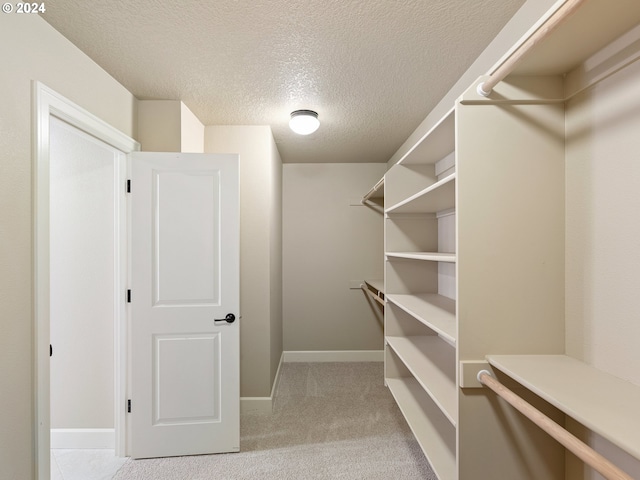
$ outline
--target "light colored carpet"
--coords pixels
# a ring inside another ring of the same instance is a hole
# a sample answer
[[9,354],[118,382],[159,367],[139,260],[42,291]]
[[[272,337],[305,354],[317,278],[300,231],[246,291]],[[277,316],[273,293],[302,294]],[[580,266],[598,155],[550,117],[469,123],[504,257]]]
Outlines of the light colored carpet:
[[241,453],[143,460],[129,460],[117,473],[113,480],[242,480],[246,479],[277,480],[324,479],[365,480],[436,480],[435,476],[404,420],[390,393],[383,385],[383,363],[287,363],[283,365],[273,413],[245,415],[241,417]]

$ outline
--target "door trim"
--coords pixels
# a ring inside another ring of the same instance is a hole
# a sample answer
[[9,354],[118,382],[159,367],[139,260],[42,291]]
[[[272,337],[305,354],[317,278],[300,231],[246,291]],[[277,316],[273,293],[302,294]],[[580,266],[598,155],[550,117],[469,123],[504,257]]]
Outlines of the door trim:
[[[50,140],[49,121],[50,116],[56,117],[116,148],[127,154],[140,149],[140,144],[81,107],[55,92],[40,82],[34,81],[32,87],[32,206],[33,304],[33,388],[35,452],[35,472],[37,480],[50,480],[50,374],[49,365],[50,309],[49,204],[50,200],[49,183]],[[116,300],[116,319],[114,331],[115,387],[115,443],[116,455],[124,456],[126,445],[125,413],[127,354],[127,337],[125,305],[123,295],[117,295]],[[117,263],[115,289],[124,293],[128,275],[126,259],[127,244],[126,231],[127,211],[124,202],[117,205],[118,216],[115,233]],[[126,165],[117,165],[118,178],[126,177]]]

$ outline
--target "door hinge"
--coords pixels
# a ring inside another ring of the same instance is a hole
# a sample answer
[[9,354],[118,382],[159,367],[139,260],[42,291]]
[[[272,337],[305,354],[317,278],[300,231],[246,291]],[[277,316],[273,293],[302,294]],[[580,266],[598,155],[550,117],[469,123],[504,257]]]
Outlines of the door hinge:
[[131,289],[128,289],[127,292],[127,303],[131,303]]
[[126,193],[131,193],[131,180],[129,179],[127,179],[126,184]]
[[131,413],[132,409],[131,411],[131,399],[128,399],[127,402],[127,412],[130,413]]

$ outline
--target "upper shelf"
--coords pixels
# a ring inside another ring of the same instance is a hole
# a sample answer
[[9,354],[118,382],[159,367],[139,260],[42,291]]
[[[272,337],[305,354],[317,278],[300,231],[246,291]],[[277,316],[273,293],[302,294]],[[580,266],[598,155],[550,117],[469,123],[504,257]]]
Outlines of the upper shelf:
[[410,165],[411,164],[434,164],[455,150],[455,120],[454,109],[451,109],[443,118],[422,137],[416,143],[398,162],[398,164]]
[[386,211],[386,213],[433,213],[449,209],[455,207],[455,184],[456,174],[453,173],[413,195],[390,207]]
[[608,374],[575,359],[564,355],[490,355],[486,357],[490,364],[511,377],[562,411],[587,427],[637,458],[640,458],[640,399],[640,387]]
[[577,67],[601,49],[640,23],[640,3],[636,0],[589,0],[582,5],[554,31],[525,56],[512,72],[512,75],[557,75],[569,72]]

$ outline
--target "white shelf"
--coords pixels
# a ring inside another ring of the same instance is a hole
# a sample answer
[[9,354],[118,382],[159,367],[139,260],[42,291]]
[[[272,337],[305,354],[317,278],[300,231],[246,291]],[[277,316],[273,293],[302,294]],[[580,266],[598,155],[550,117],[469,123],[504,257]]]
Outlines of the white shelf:
[[452,344],[455,344],[457,339],[456,330],[456,304],[455,300],[436,294],[417,294],[411,295],[401,294],[387,295],[387,300],[400,308],[433,330]]
[[[640,24],[640,9],[637,1],[590,0],[585,3],[563,23],[562,27],[557,29],[541,42],[519,62],[512,75],[555,75],[567,73],[596,53],[604,46],[618,38],[621,34],[630,30]],[[526,41],[523,36],[522,42]]]
[[421,336],[399,337],[390,336],[385,338],[389,345],[450,422],[454,426],[456,425],[457,411],[457,395],[455,369],[455,349],[437,336]]
[[453,151],[455,147],[455,122],[454,109],[451,109],[437,124],[417,141],[413,148],[406,153],[397,163],[406,165],[413,164],[434,164]]
[[408,259],[441,262],[445,262],[456,263],[456,253],[423,252],[386,252],[385,255],[392,258]]
[[431,466],[439,479],[451,479],[456,478],[455,429],[447,420],[429,398],[415,379],[411,378],[386,378],[387,385],[392,394]]
[[565,355],[487,355],[490,364],[511,377],[571,417],[635,457],[640,459],[640,386],[627,382]]
[[385,213],[435,213],[444,210],[450,209],[455,207],[455,184],[456,174],[452,173],[446,177],[387,209]]

